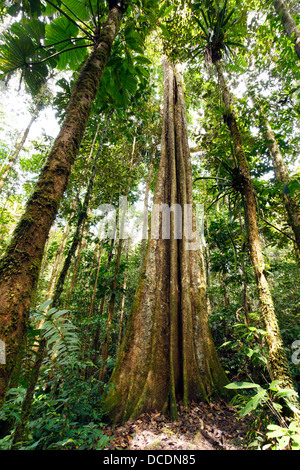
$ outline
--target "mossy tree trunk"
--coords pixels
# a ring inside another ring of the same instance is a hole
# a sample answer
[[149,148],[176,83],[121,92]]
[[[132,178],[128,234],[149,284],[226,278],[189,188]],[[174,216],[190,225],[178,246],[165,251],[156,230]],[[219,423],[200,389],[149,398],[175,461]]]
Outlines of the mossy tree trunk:
[[282,23],[286,33],[290,39],[291,38],[295,45],[295,50],[298,57],[300,60],[300,32],[294,20],[289,11],[285,1],[281,0],[274,0],[273,2],[274,8]]
[[[189,250],[188,243],[196,240],[175,236],[175,216],[171,213],[170,239],[163,236],[162,213],[159,219],[159,236],[149,239],[145,260],[130,316],[127,323],[124,338],[110,382],[114,386],[105,398],[105,408],[115,422],[121,422],[137,416],[141,413],[154,410],[170,411],[172,418],[177,418],[177,400],[180,396],[186,406],[193,399],[207,399],[215,392],[223,393],[227,379],[220,365],[209,328],[207,314],[205,271],[202,253],[198,244],[196,250]],[[192,176],[188,143],[185,105],[180,68],[164,60],[165,81],[164,86],[164,114],[162,136],[161,160],[154,197],[154,210],[152,214],[152,229],[154,223],[155,207],[178,205],[183,208],[185,204],[192,204]],[[195,218],[193,213],[192,222],[193,231],[196,232]]]
[[5,342],[7,350],[7,363],[0,366],[0,404],[2,403],[17,359],[17,355],[24,337],[31,301],[37,284],[44,248],[50,229],[55,218],[77,153],[91,112],[92,104],[95,98],[122,16],[122,9],[117,6],[110,10],[107,20],[103,25],[97,44],[82,68],[74,88],[67,110],[65,119],[58,136],[52,148],[34,191],[27,204],[24,214],[15,230],[10,244],[0,264],[0,313],[1,317],[0,332],[0,338]]
[[[263,116],[263,132],[270,154],[273,164],[276,180],[280,183],[288,184],[291,180],[289,174],[287,166],[284,161],[282,154],[274,133],[268,120]],[[282,191],[282,198],[287,214],[287,221],[293,231],[295,242],[295,251],[298,260],[300,260],[300,215],[299,206],[295,198],[288,194]]]
[[271,378],[283,381],[284,385],[293,389],[293,383],[281,336],[274,308],[273,301],[266,274],[264,261],[259,236],[256,206],[256,197],[250,174],[249,166],[244,153],[242,139],[233,110],[232,105],[231,96],[226,83],[220,58],[217,58],[214,62],[217,71],[220,89],[222,93],[223,100],[227,111],[224,117],[230,132],[240,172],[240,182],[245,203],[245,212],[247,227],[248,243],[251,261],[254,270],[262,314],[267,334],[266,339]]

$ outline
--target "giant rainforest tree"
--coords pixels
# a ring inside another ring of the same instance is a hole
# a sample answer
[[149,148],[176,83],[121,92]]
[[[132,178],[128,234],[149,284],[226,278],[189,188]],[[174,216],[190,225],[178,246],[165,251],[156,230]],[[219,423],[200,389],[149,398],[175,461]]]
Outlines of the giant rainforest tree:
[[[124,339],[110,382],[112,387],[106,399],[106,409],[115,421],[124,421],[143,412],[157,410],[169,410],[174,419],[177,415],[177,401],[180,397],[186,406],[192,399],[201,398],[206,400],[216,392],[222,395],[227,379],[220,365],[210,332],[208,322],[205,271],[202,251],[199,243],[195,217],[193,210],[192,175],[188,141],[186,109],[180,65],[171,63],[164,57],[163,65],[165,78],[164,85],[164,102],[161,159],[155,190],[151,226],[147,252]],[[171,220],[169,227],[167,220],[171,213]]]

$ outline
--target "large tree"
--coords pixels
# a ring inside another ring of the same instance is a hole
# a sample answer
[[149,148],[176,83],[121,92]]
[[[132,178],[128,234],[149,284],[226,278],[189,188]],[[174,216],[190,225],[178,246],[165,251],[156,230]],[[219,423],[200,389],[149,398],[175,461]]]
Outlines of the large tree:
[[[157,410],[169,410],[174,419],[177,415],[177,400],[180,396],[186,406],[190,400],[199,398],[208,399],[214,392],[225,394],[224,385],[228,382],[219,361],[211,336],[208,322],[205,271],[202,253],[197,236],[195,213],[187,209],[193,205],[192,186],[192,174],[188,141],[186,112],[180,65],[174,65],[164,58],[164,107],[160,166],[155,189],[151,233],[142,272],[121,349],[110,382],[113,386],[105,400],[105,407],[115,422],[122,422],[143,412]],[[157,219],[158,210],[163,207],[174,209],[171,214],[170,237],[164,235],[165,226],[163,216]],[[190,222],[193,231],[193,238],[182,229],[182,219],[177,215],[183,210],[183,226]]]

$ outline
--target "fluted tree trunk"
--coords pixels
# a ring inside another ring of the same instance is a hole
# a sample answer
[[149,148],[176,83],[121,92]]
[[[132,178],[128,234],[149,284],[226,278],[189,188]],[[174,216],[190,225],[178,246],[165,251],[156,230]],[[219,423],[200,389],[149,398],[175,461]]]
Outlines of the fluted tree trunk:
[[230,132],[235,152],[239,167],[239,183],[245,202],[245,213],[247,225],[248,244],[249,248],[251,261],[255,275],[262,316],[264,321],[267,334],[266,339],[271,378],[282,381],[286,387],[294,388],[290,370],[286,356],[276,316],[272,297],[267,279],[264,260],[259,237],[256,206],[256,197],[247,160],[244,152],[242,139],[233,110],[231,96],[225,80],[221,59],[218,57],[213,61],[216,68],[219,84],[226,110],[224,118]]
[[[124,338],[110,382],[113,386],[105,399],[105,408],[115,422],[120,422],[148,411],[157,410],[170,411],[172,418],[177,418],[177,399],[181,398],[186,406],[191,399],[207,399],[215,392],[223,394],[227,380],[218,359],[209,328],[207,315],[205,271],[202,253],[198,242],[190,249],[189,242],[196,240],[189,237],[180,237],[175,224],[176,217],[171,217],[170,237],[163,235],[164,225],[160,216],[158,225],[159,233],[155,234],[155,215],[162,204],[179,208],[192,203],[192,177],[188,142],[185,106],[180,68],[164,60],[165,83],[164,88],[164,110],[161,159],[154,197],[154,209],[152,215],[152,235],[148,243],[145,261],[130,316],[127,323]],[[193,231],[196,231],[194,214],[191,218]]]
[[35,188],[26,206],[24,213],[15,230],[10,244],[0,264],[0,313],[1,317],[0,332],[0,338],[5,342],[7,350],[7,363],[0,366],[0,406],[3,401],[17,359],[17,355],[23,340],[31,302],[37,283],[45,244],[51,227],[58,211],[59,205],[68,182],[69,176],[85,130],[97,92],[122,16],[123,9],[115,5],[109,12],[107,21],[103,24],[98,41],[86,62],[83,66],[76,83],[68,106],[65,119]]
[[295,50],[298,57],[300,60],[300,31],[295,22],[284,0],[273,0],[274,8],[282,23],[286,33],[290,39],[291,38],[295,45]]

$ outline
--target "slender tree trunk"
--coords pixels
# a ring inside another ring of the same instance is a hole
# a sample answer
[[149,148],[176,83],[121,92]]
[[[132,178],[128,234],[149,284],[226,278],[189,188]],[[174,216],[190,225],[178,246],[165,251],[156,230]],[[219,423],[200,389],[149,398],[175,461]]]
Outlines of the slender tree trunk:
[[142,269],[143,263],[145,258],[147,246],[148,228],[148,213],[149,203],[150,187],[152,179],[154,163],[156,148],[155,149],[152,155],[150,164],[148,172],[146,185],[144,201],[143,224],[142,234],[141,251],[140,269]]
[[224,293],[224,305],[225,307],[229,307],[230,305],[228,293],[227,289],[226,280],[226,273],[222,273],[222,285]]
[[[63,257],[65,248],[67,243],[71,228],[70,225],[69,220],[67,220],[65,225],[59,247],[57,251],[53,265],[49,282],[47,292],[46,300],[52,298],[54,290],[55,284],[57,282],[58,276],[59,271],[62,264]],[[99,123],[96,131],[87,162],[85,167],[83,176],[82,177],[75,197],[72,203],[70,218],[74,215],[79,199],[81,190],[84,183],[89,165],[91,159],[101,123]]]
[[57,306],[57,302],[61,295],[66,277],[73,257],[76,251],[80,241],[82,226],[86,218],[89,204],[93,189],[97,168],[99,158],[102,152],[103,142],[106,133],[109,120],[107,120],[107,124],[105,129],[102,134],[101,139],[98,150],[94,158],[91,174],[87,188],[82,207],[79,214],[76,229],[74,236],[73,241],[66,257],[65,261],[57,281],[55,289],[55,294],[53,297],[53,302],[52,306]]
[[[100,322],[99,322],[96,329],[93,342],[93,348],[94,352],[92,360],[95,364],[98,356],[99,346],[101,327],[101,326]],[[117,211],[116,223],[114,229],[114,235],[111,241],[110,250],[109,248],[106,270],[108,271],[110,267],[113,256],[113,250],[115,245],[116,237],[117,223],[119,215],[119,211]],[[99,318],[101,318],[103,314],[106,297],[105,295],[104,295],[101,300],[100,307],[98,314],[97,314]]]
[[[277,182],[286,184],[291,181],[287,166],[285,163],[278,144],[275,136],[270,124],[264,116],[263,120],[264,136],[273,164],[275,174]],[[295,248],[297,259],[300,260],[300,213],[297,201],[290,195],[283,192],[282,195],[283,202],[287,213],[287,220],[294,234],[295,240]]]
[[103,242],[102,241],[101,245],[97,258],[97,266],[96,277],[93,292],[90,306],[89,313],[89,320],[91,319],[94,313],[94,306],[97,288],[99,275],[101,265],[102,257],[103,246]]
[[[123,288],[123,292],[121,304],[121,308],[119,324],[119,330],[118,337],[117,350],[116,354],[117,356],[121,345],[122,335],[124,317],[125,305],[126,297],[127,281],[128,271],[128,267],[126,267],[124,275]],[[129,252],[129,247],[127,244],[127,249],[126,262],[128,262]]]
[[[192,180],[182,79],[179,69],[165,60],[164,111],[161,158],[160,167],[155,191],[152,230],[158,221],[159,234],[153,233],[148,243],[146,257],[130,316],[127,323],[125,335],[110,382],[113,387],[105,398],[105,408],[115,422],[125,421],[142,413],[154,410],[169,410],[173,418],[177,418],[177,400],[180,396],[186,406],[191,399],[208,398],[214,392],[224,393],[224,386],[227,380],[219,362],[209,329],[206,308],[205,270],[202,255],[198,242],[194,250],[188,245],[189,241],[196,241],[190,236],[179,237],[175,230],[175,219],[182,226],[177,217],[171,217],[171,237],[163,236],[162,231],[167,227],[156,216],[163,203],[170,207],[176,203],[179,208],[192,203]],[[194,215],[192,221],[193,232],[197,234]]]
[[[115,267],[114,276],[111,287],[111,291],[112,291],[108,305],[107,320],[107,325],[105,339],[102,348],[101,355],[102,361],[102,365],[99,376],[99,381],[104,382],[105,375],[106,371],[106,362],[108,358],[108,352],[111,334],[112,322],[114,311],[116,295],[117,283],[117,278],[119,271],[121,261],[121,257],[124,243],[124,238],[125,234],[124,232],[126,213],[126,207],[124,207],[119,215],[120,221],[119,241],[118,246]],[[136,142],[136,138],[134,138],[133,142],[130,165],[130,173],[132,169],[135,154]],[[126,199],[127,199],[131,183],[131,174],[128,180],[126,194]]]
[[282,380],[287,387],[293,388],[293,383],[282,340],[274,308],[273,302],[266,274],[264,261],[260,243],[257,219],[256,202],[256,197],[251,178],[248,163],[243,148],[241,135],[232,108],[231,96],[226,84],[220,59],[216,59],[214,63],[217,71],[219,83],[227,113],[224,118],[231,134],[234,148],[240,171],[239,178],[239,183],[244,197],[247,231],[250,256],[256,279],[262,315],[264,321],[267,334],[266,339],[268,350],[268,357],[272,379]]
[[107,316],[107,322],[105,338],[104,342],[102,346],[101,354],[102,364],[99,376],[100,381],[104,382],[106,371],[106,362],[108,358],[108,353],[110,341],[112,322],[114,311],[116,295],[117,283],[117,278],[119,271],[121,261],[121,257],[123,248],[123,239],[119,240],[114,273],[114,278],[112,284],[112,291],[108,305]]
[[27,204],[24,214],[15,230],[10,244],[5,255],[0,264],[0,313],[1,317],[0,338],[5,342],[7,350],[7,363],[0,366],[0,405],[2,404],[24,335],[30,307],[31,300],[37,284],[45,243],[59,207],[60,202],[64,193],[75,157],[78,151],[91,110],[111,49],[122,15],[121,7],[114,7],[110,11],[101,31],[99,40],[83,67],[74,88],[67,110],[65,120],[46,162],[34,191]]
[[24,439],[24,435],[28,420],[31,410],[34,396],[35,388],[38,380],[41,367],[45,355],[46,345],[46,339],[42,338],[36,353],[36,359],[33,368],[34,373],[29,384],[27,388],[25,397],[23,401],[22,406],[20,421],[16,426],[14,433],[13,442],[14,446],[19,443]]
[[6,160],[3,164],[0,170],[1,175],[0,178],[0,194],[2,190],[8,176],[12,168],[16,162],[20,153],[23,148],[31,128],[37,117],[40,109],[41,109],[41,105],[40,101],[39,101],[32,115],[29,123],[27,127],[24,132],[23,136],[16,149]]
[[[263,135],[272,161],[276,180],[280,183],[288,184],[291,180],[287,166],[284,161],[281,151],[269,121],[262,111],[260,114],[260,118]],[[294,236],[293,240],[296,258],[300,262],[300,213],[299,206],[295,198],[286,193],[282,192],[282,198],[287,214],[287,221],[293,232]],[[244,80],[248,90],[254,107],[256,103],[253,91],[249,87],[247,80]]]
[[300,31],[297,26],[294,20],[289,11],[285,1],[281,0],[273,0],[273,4],[276,12],[280,19],[284,27],[286,33],[288,37],[292,39],[295,45],[295,50],[299,59],[300,59]]

